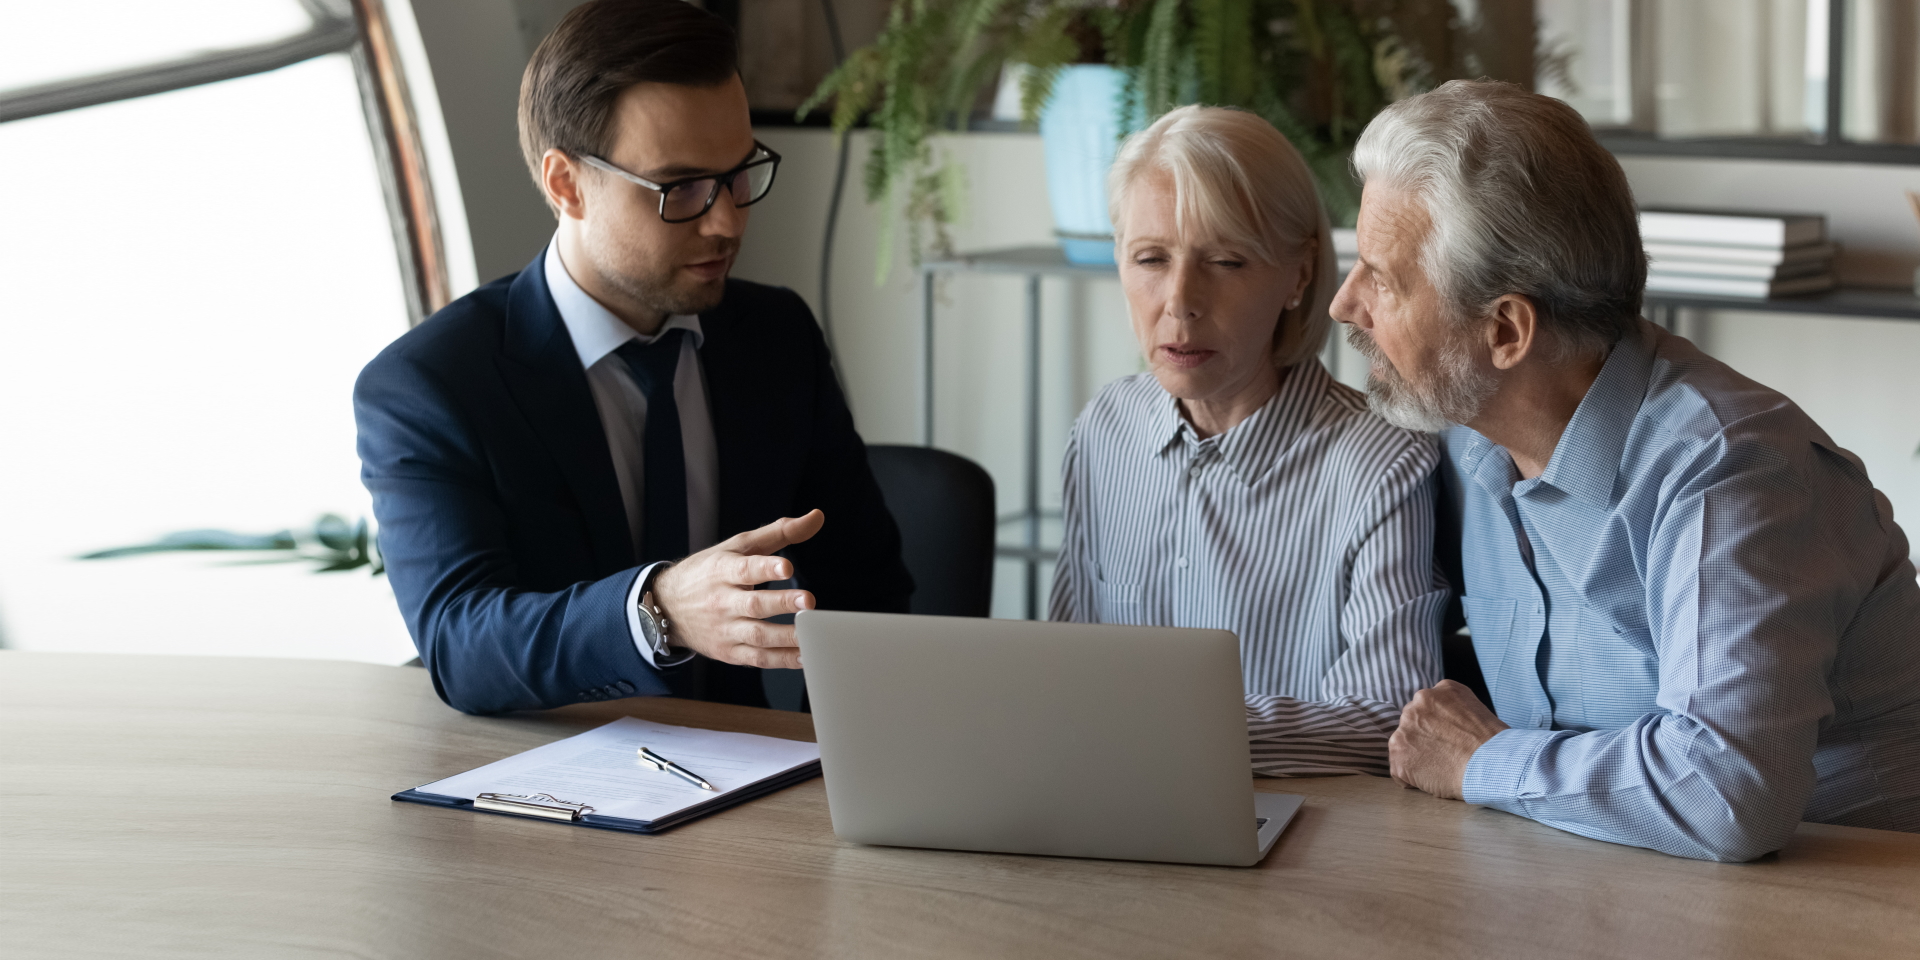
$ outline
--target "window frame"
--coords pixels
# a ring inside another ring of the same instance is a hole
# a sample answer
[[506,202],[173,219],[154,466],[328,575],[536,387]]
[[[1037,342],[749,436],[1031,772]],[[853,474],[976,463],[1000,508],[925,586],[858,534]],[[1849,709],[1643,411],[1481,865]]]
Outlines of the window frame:
[[0,122],[29,118],[176,90],[266,72],[323,55],[348,50],[359,40],[359,30],[350,0],[296,0],[313,18],[312,26],[301,33],[265,43],[216,51],[152,64],[21,88],[0,96]]
[[0,94],[0,123],[47,115],[255,75],[334,53],[348,52],[354,68],[400,264],[410,325],[416,324],[452,300],[446,254],[417,119],[382,0],[297,0],[314,21],[308,30],[278,40],[33,86]]

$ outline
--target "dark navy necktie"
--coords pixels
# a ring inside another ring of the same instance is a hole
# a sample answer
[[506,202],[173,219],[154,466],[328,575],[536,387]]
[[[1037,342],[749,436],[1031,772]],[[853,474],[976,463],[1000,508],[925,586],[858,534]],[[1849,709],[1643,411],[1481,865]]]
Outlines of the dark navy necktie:
[[689,542],[685,461],[681,424],[674,392],[675,373],[681,353],[682,329],[669,329],[648,345],[632,339],[616,351],[629,366],[648,403],[644,435],[643,526],[640,563],[679,559],[689,554]]

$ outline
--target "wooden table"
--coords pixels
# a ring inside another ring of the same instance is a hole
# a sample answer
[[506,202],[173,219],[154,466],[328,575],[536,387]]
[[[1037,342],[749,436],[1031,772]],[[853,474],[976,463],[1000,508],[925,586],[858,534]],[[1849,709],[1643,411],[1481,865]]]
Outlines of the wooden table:
[[1705,957],[1920,957],[1920,836],[1806,824],[1783,853],[1746,866],[1703,863],[1583,839],[1502,813],[1434,799],[1374,777],[1257,782],[1260,789],[1306,793],[1306,806],[1259,868],[1231,869],[864,847],[835,839],[818,779],[653,838],[390,802],[387,795],[629,714],[659,721],[809,739],[808,716],[665,699],[616,701],[510,718],[465,717],[438,702],[422,669],[331,662],[0,652],[0,957],[144,957],[586,958],[605,957]]

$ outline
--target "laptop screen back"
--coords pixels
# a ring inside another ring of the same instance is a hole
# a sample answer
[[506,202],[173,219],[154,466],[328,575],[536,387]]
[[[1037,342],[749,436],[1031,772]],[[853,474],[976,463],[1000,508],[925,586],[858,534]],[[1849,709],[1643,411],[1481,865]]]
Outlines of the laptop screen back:
[[796,620],[835,833],[844,839],[874,844],[1193,863],[1250,864],[1259,858],[1237,639],[1228,631],[807,611]]

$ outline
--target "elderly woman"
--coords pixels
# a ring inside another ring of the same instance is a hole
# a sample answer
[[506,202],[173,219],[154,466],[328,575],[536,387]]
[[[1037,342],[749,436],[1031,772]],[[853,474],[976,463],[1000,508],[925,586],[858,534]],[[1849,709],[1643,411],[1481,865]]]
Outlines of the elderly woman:
[[1252,113],[1188,106],[1170,113],[1123,144],[1109,177],[1120,277],[1148,371],[1103,387],[1075,422],[1064,463],[1064,540],[1051,601],[1054,620],[1228,629],[1240,638],[1254,772],[1275,776],[1388,771],[1387,744],[1407,700],[1440,677],[1438,632],[1445,591],[1432,570],[1433,506],[1429,477],[1439,458],[1432,437],[1394,427],[1369,411],[1365,396],[1332,380],[1316,356],[1331,327],[1327,307],[1338,285],[1327,221],[1306,163],[1281,133]]

